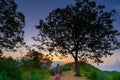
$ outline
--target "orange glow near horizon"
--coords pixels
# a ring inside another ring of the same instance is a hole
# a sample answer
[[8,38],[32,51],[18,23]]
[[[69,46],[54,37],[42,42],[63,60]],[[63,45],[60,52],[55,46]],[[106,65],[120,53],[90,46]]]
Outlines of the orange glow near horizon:
[[72,58],[68,58],[62,57],[62,59],[58,57],[54,56],[53,59],[53,61],[61,61],[66,63],[73,62],[74,62],[74,59]]
[[[59,61],[67,63],[75,61],[72,59],[74,58],[68,58],[62,57],[62,59],[58,57],[54,56],[52,61]],[[14,53],[4,53],[3,56],[8,57],[12,57],[14,59],[20,58],[21,57],[25,55],[26,54]]]
[[[102,58],[103,62],[104,60],[103,64],[108,65],[112,65],[113,64],[118,60],[119,60],[120,55],[117,56],[115,55],[111,56],[112,57],[108,56],[107,58]],[[68,58],[62,57],[62,59],[58,57],[54,56],[52,61],[57,61],[66,62],[64,63],[74,62],[74,59],[72,58]],[[3,56],[7,57],[11,57],[10,56],[14,59],[18,59],[26,54],[14,53],[4,53]],[[90,60],[88,61],[90,64],[94,64],[94,62]]]

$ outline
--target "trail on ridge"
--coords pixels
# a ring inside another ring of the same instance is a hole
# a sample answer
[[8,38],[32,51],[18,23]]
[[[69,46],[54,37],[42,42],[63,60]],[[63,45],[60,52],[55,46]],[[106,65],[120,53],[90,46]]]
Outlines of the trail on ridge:
[[[84,77],[76,77],[75,78],[74,73],[71,69],[71,71],[63,72],[61,76],[60,75],[60,80],[88,80]],[[55,80],[55,76],[50,76],[50,80]]]

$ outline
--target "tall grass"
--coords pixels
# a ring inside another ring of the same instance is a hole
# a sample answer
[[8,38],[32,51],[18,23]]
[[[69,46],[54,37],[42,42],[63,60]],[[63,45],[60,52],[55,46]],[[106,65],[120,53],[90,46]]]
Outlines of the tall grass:
[[[46,67],[41,68],[39,69],[31,68],[27,68],[24,66],[18,65],[16,61],[10,58],[0,58],[0,80],[49,80],[50,73],[49,73],[47,68],[46,70]],[[45,65],[43,66],[47,66],[47,67],[49,66]]]
[[22,80],[48,80],[48,79],[50,75],[50,73],[45,71],[46,70],[40,69],[42,70],[35,69],[33,70],[29,71],[31,70],[23,72],[22,76]]
[[0,58],[0,80],[21,80],[21,72],[19,68],[15,62],[15,61],[10,58]]
[[80,62],[79,65],[80,63],[80,69],[81,75],[86,77],[91,80],[113,80],[108,76],[104,73],[104,72],[97,68],[91,65],[84,62]]
[[113,74],[112,79],[115,80],[120,80],[120,73],[116,73],[118,74]]

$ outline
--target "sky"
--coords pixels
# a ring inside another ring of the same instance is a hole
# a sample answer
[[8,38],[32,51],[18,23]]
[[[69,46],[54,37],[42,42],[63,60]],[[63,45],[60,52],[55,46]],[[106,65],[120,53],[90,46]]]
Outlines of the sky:
[[[35,29],[35,26],[38,25],[40,19],[44,19],[43,20],[48,16],[51,11],[57,8],[63,8],[67,6],[65,5],[74,4],[75,2],[75,0],[15,0],[15,1],[18,5],[18,11],[22,12],[25,16],[25,18],[26,24],[24,29],[25,31],[25,40],[28,45],[30,45],[34,43],[32,39],[30,38],[37,35],[38,31],[38,30]],[[103,58],[104,62],[104,63],[99,66],[97,66],[96,64],[94,65],[101,69],[110,70],[116,70],[116,69],[120,71],[120,66],[119,62],[120,64],[120,58],[119,60],[120,54],[120,50],[116,50],[115,52],[114,50],[114,55],[110,57],[106,58]],[[116,9],[117,15],[116,13],[115,17],[117,20],[114,24],[115,30],[116,28],[119,32],[120,30],[120,25],[119,27],[120,23],[120,0],[96,0],[97,2],[97,4],[102,4],[106,6],[106,10],[109,11],[113,9]],[[67,59],[59,60],[57,57],[56,60],[63,61],[67,61],[71,60],[72,62],[71,58],[69,59]],[[120,37],[118,37],[119,42],[120,41]]]

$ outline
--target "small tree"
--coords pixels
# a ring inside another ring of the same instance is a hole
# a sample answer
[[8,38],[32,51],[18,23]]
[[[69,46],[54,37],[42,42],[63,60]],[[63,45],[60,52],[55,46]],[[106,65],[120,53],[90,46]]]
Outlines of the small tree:
[[0,0],[0,50],[4,49],[9,50],[14,50],[14,48],[19,46],[19,44],[23,44],[23,36],[24,32],[23,30],[25,23],[24,19],[24,15],[20,12],[17,11],[17,4],[13,1],[15,0]]
[[[23,61],[24,59],[25,61],[24,65],[26,65],[26,67],[30,67],[31,69],[31,67],[37,69],[39,69],[43,67],[43,65],[45,69],[45,67],[48,68],[50,66],[51,62],[51,58],[49,56],[45,56],[45,55],[39,52],[34,50],[33,48],[32,50],[28,50],[30,51],[23,57]],[[46,63],[46,64],[45,65],[45,63]],[[47,66],[47,64],[48,64],[48,65]]]
[[[74,59],[75,61],[76,75],[80,75],[80,71],[79,64],[78,65],[79,60],[87,59],[88,58],[92,59],[96,62],[102,62],[102,60],[100,58],[104,57],[102,56],[112,55],[111,50],[115,50],[115,49],[119,48],[119,43],[117,40],[116,36],[120,34],[119,33],[117,30],[115,30],[112,24],[115,19],[113,17],[114,14],[116,13],[115,10],[108,12],[104,11],[105,7],[104,5],[96,5],[96,2],[87,0],[76,0],[76,1],[75,5],[67,5],[66,8],[61,8],[63,9],[57,8],[57,9],[52,11],[46,19],[46,21],[40,20],[40,22],[38,26],[35,27],[39,30],[39,32],[38,36],[33,40],[41,42],[42,43],[41,46],[45,47],[45,48],[47,47],[49,51],[53,51],[54,50],[60,54],[64,56],[71,55]],[[44,45],[42,44],[46,44],[46,46]]]

